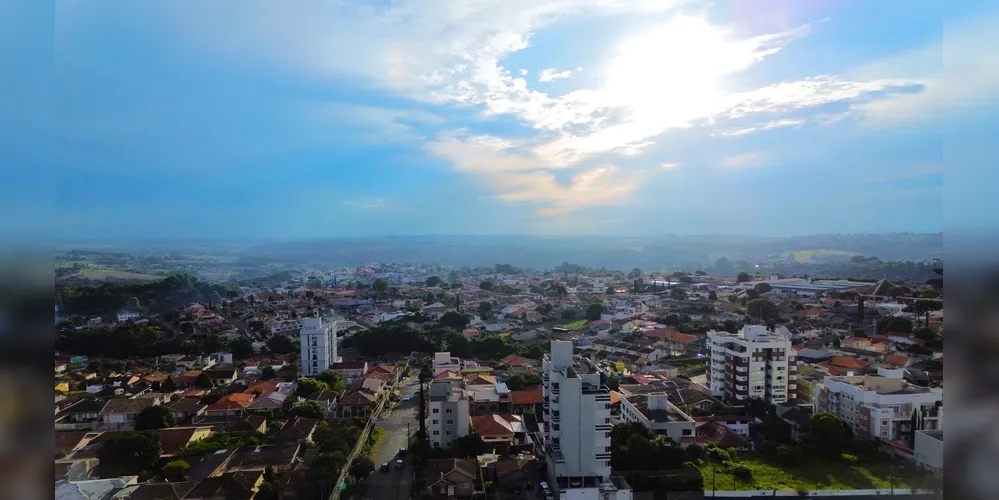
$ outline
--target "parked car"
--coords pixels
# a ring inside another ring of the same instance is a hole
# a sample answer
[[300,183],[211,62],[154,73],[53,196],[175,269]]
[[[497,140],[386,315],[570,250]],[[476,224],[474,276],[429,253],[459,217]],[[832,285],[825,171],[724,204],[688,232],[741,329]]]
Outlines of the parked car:
[[388,472],[389,470],[389,463],[387,462],[381,464],[381,471],[384,472]]
[[400,448],[398,452],[398,455],[402,457],[406,456],[407,452],[407,448]]
[[404,461],[401,459],[397,459],[395,462],[396,468],[398,469],[402,469],[404,466]]

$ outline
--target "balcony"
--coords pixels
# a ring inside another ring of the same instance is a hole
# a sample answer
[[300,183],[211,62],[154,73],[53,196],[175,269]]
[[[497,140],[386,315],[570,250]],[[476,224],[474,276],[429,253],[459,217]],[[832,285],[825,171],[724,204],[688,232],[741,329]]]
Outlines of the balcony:
[[747,367],[737,366],[736,368],[735,366],[735,371],[739,373],[746,373],[748,372],[748,368]]
[[747,386],[743,385],[736,385],[736,390],[747,390],[748,388]]
[[744,376],[736,376],[735,379],[736,381],[741,382],[746,382],[748,379],[748,377]]

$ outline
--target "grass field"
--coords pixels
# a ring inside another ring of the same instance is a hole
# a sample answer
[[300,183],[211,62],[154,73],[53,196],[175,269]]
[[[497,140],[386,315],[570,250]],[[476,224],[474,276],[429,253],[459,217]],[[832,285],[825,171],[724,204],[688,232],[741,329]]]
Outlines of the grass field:
[[[724,465],[711,462],[701,468],[706,492],[712,489],[712,482],[718,491],[759,490],[769,489],[792,490],[806,489],[810,491],[819,490],[914,488],[931,488],[934,476],[919,471],[909,464],[897,462],[886,457],[882,460],[870,460],[853,464],[834,460],[807,459],[795,466],[780,466],[772,464],[751,453],[742,453],[737,460]],[[731,475],[731,466],[736,464],[745,466],[752,471],[752,480],[744,481]],[[712,475],[712,464],[716,469]]]
[[839,250],[818,249],[816,250],[801,250],[789,252],[795,257],[796,262],[803,263],[809,263],[818,258],[839,257],[845,259],[858,254],[851,252]]
[[576,331],[584,329],[589,323],[589,321],[585,319],[579,319],[559,326],[562,328],[572,331]]

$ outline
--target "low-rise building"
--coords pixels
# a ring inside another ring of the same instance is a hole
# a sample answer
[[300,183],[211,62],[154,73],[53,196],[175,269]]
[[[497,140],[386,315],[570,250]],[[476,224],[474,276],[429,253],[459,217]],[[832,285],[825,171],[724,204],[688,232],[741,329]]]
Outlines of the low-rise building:
[[430,385],[427,421],[427,430],[431,444],[435,448],[448,448],[452,446],[455,439],[468,435],[470,423],[469,403],[460,380],[456,382],[435,382]]
[[666,392],[653,392],[645,394],[632,395],[621,399],[621,420],[625,422],[639,423],[654,432],[665,435],[680,445],[692,443],[697,425],[693,419],[668,400]]

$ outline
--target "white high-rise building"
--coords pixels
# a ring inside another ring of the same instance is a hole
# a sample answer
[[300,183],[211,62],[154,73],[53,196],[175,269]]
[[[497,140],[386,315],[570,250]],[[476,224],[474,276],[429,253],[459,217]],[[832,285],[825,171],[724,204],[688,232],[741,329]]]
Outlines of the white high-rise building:
[[340,361],[337,352],[337,322],[333,319],[325,321],[319,316],[304,318],[300,335],[301,345],[300,374],[304,377],[310,377],[320,374],[329,369],[332,364]]
[[738,333],[708,332],[708,346],[711,353],[710,358],[708,382],[712,395],[721,398],[729,405],[745,405],[750,398],[758,398],[774,404],[795,402],[797,398],[797,370],[796,353],[790,340],[767,330],[765,326],[747,325]]
[[596,500],[601,499],[628,500],[632,498],[631,488],[621,478],[611,477],[611,422],[609,389],[602,382],[600,374],[588,360],[573,356],[573,343],[563,341],[552,341],[551,352],[542,359],[544,404],[543,421],[544,451],[551,486],[562,499]]

